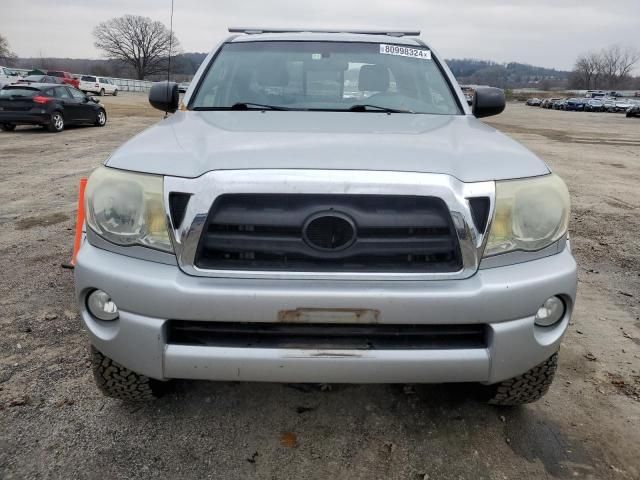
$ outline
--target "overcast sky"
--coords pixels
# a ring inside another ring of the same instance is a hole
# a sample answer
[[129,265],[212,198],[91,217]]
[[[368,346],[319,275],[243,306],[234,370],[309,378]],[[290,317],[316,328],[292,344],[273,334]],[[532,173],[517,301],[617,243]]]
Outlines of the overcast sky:
[[[494,60],[499,62],[516,61],[570,70],[577,55],[583,52],[618,43],[640,48],[640,0],[617,0],[606,2],[598,0],[441,0],[175,0],[174,29],[184,51],[206,52],[227,35],[227,26],[301,27],[408,28],[422,29],[422,38],[447,59],[468,57]],[[0,33],[6,36],[12,49],[20,56],[80,57],[99,58],[101,54],[93,46],[92,30],[97,23],[122,14],[144,15],[169,24],[171,0],[0,0]]]

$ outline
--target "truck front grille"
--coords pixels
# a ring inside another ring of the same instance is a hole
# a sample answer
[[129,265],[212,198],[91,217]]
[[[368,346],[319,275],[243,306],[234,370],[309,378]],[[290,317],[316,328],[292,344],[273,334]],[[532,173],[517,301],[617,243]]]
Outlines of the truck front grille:
[[486,326],[481,324],[455,325],[389,325],[375,324],[369,325],[357,324],[295,324],[273,323],[241,323],[170,320],[167,326],[167,344],[248,348],[346,349],[379,349],[383,350],[400,349],[470,349],[487,347]]
[[195,266],[202,269],[320,272],[407,272],[426,273],[457,272],[463,267],[457,236],[446,204],[440,198],[415,196],[319,194],[225,194],[217,198],[210,211],[196,253]]

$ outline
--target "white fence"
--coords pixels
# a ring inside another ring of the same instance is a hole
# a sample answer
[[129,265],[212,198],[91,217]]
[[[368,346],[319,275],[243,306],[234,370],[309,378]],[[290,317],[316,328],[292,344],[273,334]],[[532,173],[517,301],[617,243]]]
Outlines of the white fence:
[[142,80],[125,79],[119,78],[108,77],[117,86],[120,91],[145,92],[148,92],[154,82]]

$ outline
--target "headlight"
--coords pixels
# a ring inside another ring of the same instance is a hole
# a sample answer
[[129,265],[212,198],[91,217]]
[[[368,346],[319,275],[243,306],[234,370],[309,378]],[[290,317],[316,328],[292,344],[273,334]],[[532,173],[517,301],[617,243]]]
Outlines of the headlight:
[[570,208],[569,192],[563,181],[557,175],[551,174],[545,176],[522,180],[500,181],[496,183],[496,200],[494,216],[484,254],[488,256],[516,250],[535,251],[548,246],[561,238],[567,232]]
[[104,167],[100,167],[91,174],[87,185],[85,195],[87,224],[98,234],[110,242],[123,246],[140,245],[166,251],[173,251],[168,231],[163,201],[163,180],[161,176],[140,174]]

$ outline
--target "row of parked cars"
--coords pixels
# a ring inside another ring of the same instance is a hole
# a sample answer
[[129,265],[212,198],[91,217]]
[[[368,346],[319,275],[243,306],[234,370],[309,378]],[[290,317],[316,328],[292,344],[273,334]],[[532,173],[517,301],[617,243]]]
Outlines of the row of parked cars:
[[573,97],[575,98],[548,98],[544,99],[536,98],[531,98],[526,101],[526,105],[549,109],[571,111],[604,112],[615,113],[626,113],[627,117],[640,116],[640,99],[620,98],[609,97],[583,98]]
[[0,89],[5,85],[42,83],[53,84],[66,84],[85,93],[90,93],[102,96],[106,94],[114,95],[118,95],[118,88],[112,80],[108,78],[90,75],[75,76],[68,72],[64,71],[50,70],[45,73],[35,73],[24,77],[17,74],[9,68],[0,66]]

